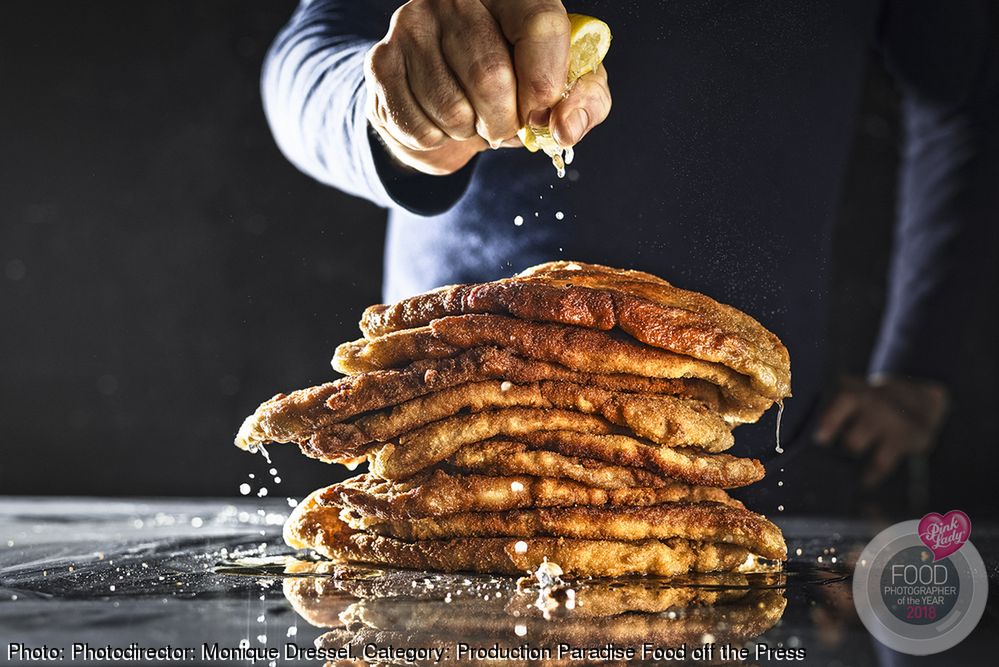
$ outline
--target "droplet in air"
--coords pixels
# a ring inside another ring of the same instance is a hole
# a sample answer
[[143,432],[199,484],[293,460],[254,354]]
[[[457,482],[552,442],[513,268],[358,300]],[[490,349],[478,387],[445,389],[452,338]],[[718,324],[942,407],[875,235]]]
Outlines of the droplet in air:
[[780,454],[784,453],[784,449],[781,446],[781,424],[784,407],[783,399],[777,400],[778,410],[776,424],[776,452]]
[[523,225],[524,221],[523,217],[519,215],[516,215],[514,219],[514,224],[515,226],[519,226]]
[[258,490],[257,495],[259,497],[263,497],[267,496],[268,492],[267,488],[266,487],[262,487],[262,488]]
[[250,484],[244,483],[242,484],[241,484],[239,488],[240,494],[245,496],[249,494],[251,490]]
[[557,211],[555,214],[555,218],[560,221],[564,219],[565,215],[562,211]]

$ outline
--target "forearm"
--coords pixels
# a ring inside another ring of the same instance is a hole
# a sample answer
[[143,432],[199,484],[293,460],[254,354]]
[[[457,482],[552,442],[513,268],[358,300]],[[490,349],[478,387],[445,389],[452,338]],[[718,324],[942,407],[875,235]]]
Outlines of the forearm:
[[371,46],[385,34],[392,14],[399,2],[388,0],[305,0],[272,45],[262,73],[262,92],[267,119],[280,149],[295,166],[317,180],[385,207],[399,206],[419,214],[432,215],[448,210],[462,195],[470,179],[472,164],[448,177],[433,177],[416,173],[397,163],[370,129],[366,111],[369,103],[364,74],[365,57]]
[[264,65],[261,86],[266,115],[277,144],[288,159],[305,173],[323,183],[387,206],[391,201],[378,177],[367,134],[363,65],[365,53],[385,29],[392,3],[348,0],[313,0],[303,2],[272,45]]
[[[999,208],[999,55],[983,20],[970,15],[942,15],[938,21],[923,21],[920,26],[937,26],[932,34],[922,35],[913,26],[906,26],[910,38],[896,42],[888,57],[904,92],[905,146],[900,169],[898,217],[889,278],[888,296],[882,327],[870,367],[873,373],[914,376],[949,382],[955,365],[947,352],[961,349],[977,301],[995,270]],[[964,39],[962,50],[934,51],[933,38]],[[917,19],[906,13],[904,20]]]
[[947,382],[950,364],[944,350],[959,350],[976,301],[983,287],[991,283],[988,273],[995,270],[997,216],[999,212],[999,144],[999,104],[992,100],[989,119],[983,104],[974,115],[962,114],[945,118],[946,114],[924,109],[907,108],[908,146],[900,177],[900,208],[889,280],[888,296],[882,329],[871,365],[872,372],[923,377]]

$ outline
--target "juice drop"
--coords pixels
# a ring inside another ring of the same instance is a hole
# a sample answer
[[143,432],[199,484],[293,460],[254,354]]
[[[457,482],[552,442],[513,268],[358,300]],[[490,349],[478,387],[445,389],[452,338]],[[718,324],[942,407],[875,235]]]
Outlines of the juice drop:
[[781,426],[782,416],[784,409],[784,404],[782,399],[777,401],[778,406],[778,410],[776,424],[776,453],[781,454],[785,452],[781,445]]

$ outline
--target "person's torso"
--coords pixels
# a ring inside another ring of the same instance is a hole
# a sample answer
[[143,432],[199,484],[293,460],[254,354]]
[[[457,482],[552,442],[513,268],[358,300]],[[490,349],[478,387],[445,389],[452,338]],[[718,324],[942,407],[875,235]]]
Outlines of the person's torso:
[[469,191],[451,211],[429,219],[393,210],[387,243],[385,297],[388,302],[444,284],[488,280],[508,276],[530,265],[554,259],[570,259],[650,271],[684,288],[700,291],[749,313],[781,337],[791,352],[797,406],[789,409],[791,425],[802,422],[820,381],[829,236],[850,147],[864,68],[880,4],[856,1],[723,3],[713,0],[654,2],[567,2],[567,9],[604,18],[613,30],[613,44],[606,62],[614,103],[609,119],[581,141],[566,178],[559,180],[544,155],[506,149],[481,155]]

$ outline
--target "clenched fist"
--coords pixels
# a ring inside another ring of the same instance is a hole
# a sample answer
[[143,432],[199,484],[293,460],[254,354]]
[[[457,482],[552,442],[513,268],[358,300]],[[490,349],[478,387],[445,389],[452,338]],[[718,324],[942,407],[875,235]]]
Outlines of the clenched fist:
[[386,37],[372,47],[366,58],[365,77],[369,95],[368,120],[397,162],[426,174],[443,175],[457,171],[482,149],[521,146],[516,134],[520,126],[549,127],[556,141],[564,147],[575,145],[590,129],[605,120],[612,104],[604,66],[580,78],[564,98],[569,54],[570,22],[562,3],[556,0],[410,0],[394,13]]

